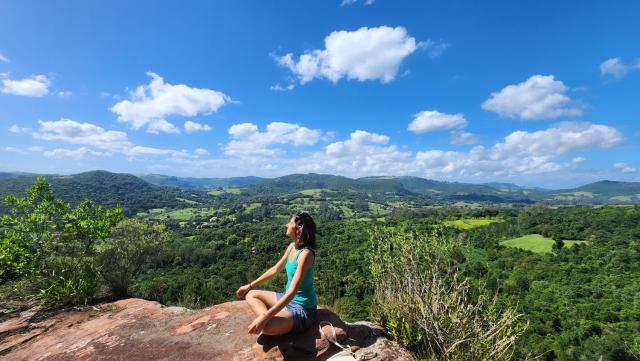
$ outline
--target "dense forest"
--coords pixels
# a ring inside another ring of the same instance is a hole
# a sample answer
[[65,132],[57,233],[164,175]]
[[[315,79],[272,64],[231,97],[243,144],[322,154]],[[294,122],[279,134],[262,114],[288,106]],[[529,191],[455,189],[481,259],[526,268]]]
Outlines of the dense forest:
[[[424,207],[397,205],[403,198],[400,188],[385,188],[380,193],[325,189],[326,183],[292,185],[290,178],[276,187],[301,191],[277,196],[261,182],[245,195],[225,188],[211,190],[213,197],[202,214],[191,208],[188,218],[167,209],[154,211],[149,207],[126,213],[111,203],[98,200],[67,204],[56,197],[49,183],[40,177],[24,195],[18,192],[6,199],[0,225],[0,296],[5,307],[20,308],[20,302],[36,299],[52,307],[116,297],[135,296],[175,305],[197,308],[232,300],[235,289],[259,276],[281,256],[288,243],[284,226],[292,209],[311,208],[319,227],[315,286],[321,303],[348,320],[372,319],[381,322],[409,348],[422,357],[431,351],[415,340],[427,338],[424,330],[393,333],[396,328],[387,314],[380,314],[380,256],[382,243],[397,260],[407,255],[391,251],[406,243],[408,252],[432,239],[434,246],[425,248],[424,259],[437,259],[442,274],[463,278],[476,305],[485,296],[495,296],[496,307],[520,314],[512,323],[518,337],[508,355],[514,359],[537,358],[545,360],[637,360],[640,356],[640,211],[640,205],[554,208],[540,203],[515,207],[494,206],[470,207]],[[177,195],[184,208],[202,200],[197,193]],[[278,290],[284,287],[284,273],[263,287]],[[153,210],[169,206],[161,197]],[[342,204],[322,197],[326,194],[342,199]],[[548,241],[547,248],[541,249],[541,240]],[[445,282],[458,278],[442,277]],[[522,243],[512,247],[513,239]]]

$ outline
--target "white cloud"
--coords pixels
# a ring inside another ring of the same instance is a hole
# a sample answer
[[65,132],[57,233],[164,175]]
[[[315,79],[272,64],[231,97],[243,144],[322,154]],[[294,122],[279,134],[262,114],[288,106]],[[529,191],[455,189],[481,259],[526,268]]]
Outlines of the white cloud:
[[70,91],[61,91],[57,92],[57,95],[61,97],[68,97],[72,95],[72,92]]
[[0,79],[2,86],[0,88],[0,92],[2,93],[25,96],[37,97],[41,97],[49,93],[48,89],[51,83],[49,79],[44,75],[33,75],[22,80]]
[[630,71],[636,69],[640,69],[640,59],[631,64],[626,64],[622,62],[620,58],[610,58],[603,62],[600,66],[601,75],[610,75],[617,79],[621,79],[625,77]]
[[151,71],[146,74],[152,78],[149,84],[138,86],[131,94],[131,99],[118,102],[110,110],[118,115],[118,121],[130,124],[133,129],[138,129],[146,126],[148,131],[152,133],[164,132],[177,133],[178,129],[164,118],[171,115],[178,115],[188,117],[215,112],[228,102],[232,102],[231,98],[221,92],[209,89],[199,88],[193,88],[183,84],[174,85],[164,82],[163,78]]
[[124,153],[129,156],[133,157],[144,156],[169,156],[173,158],[193,158],[196,157],[184,151],[180,151],[169,149],[165,149],[143,146],[136,145],[125,150]]
[[290,84],[285,87],[284,87],[279,84],[274,84],[276,85],[273,85],[269,88],[273,91],[290,91],[294,89],[295,87],[295,85],[294,84]]
[[637,169],[632,166],[631,166],[626,163],[622,162],[618,162],[613,164],[614,168],[617,169],[623,173],[632,173],[637,171]]
[[147,127],[146,132],[152,134],[159,134],[159,132],[177,134],[181,131],[171,123],[163,119],[158,119],[149,123]]
[[280,144],[291,144],[295,146],[306,145],[313,145],[318,141],[322,134],[319,130],[310,129],[296,124],[280,122],[273,122],[267,125],[265,132],[260,132],[256,124],[248,123],[244,123],[233,125],[228,131],[232,139],[225,147],[224,154],[235,157],[272,157],[283,152],[280,149],[268,147],[271,145]]
[[207,124],[203,124],[191,121],[186,121],[184,124],[184,128],[187,133],[189,134],[200,131],[210,131],[212,128],[208,125]]
[[198,155],[199,156],[204,156],[209,155],[209,153],[206,149],[200,148],[196,148],[198,149],[194,150],[194,154]]
[[0,54],[0,61],[3,62],[9,63],[10,61],[10,59],[1,53]]
[[42,152],[43,148],[39,146],[30,146],[26,148],[6,147],[1,148],[3,151],[21,154],[27,154],[31,153]]
[[349,176],[372,175],[388,175],[405,174],[410,171],[411,163],[411,153],[401,151],[394,145],[387,145],[390,139],[388,136],[361,130],[356,130],[350,134],[349,139],[332,143],[326,146],[324,151],[313,153],[304,157],[304,161],[298,161],[293,164],[293,172],[314,172],[340,174]]
[[492,93],[490,98],[482,103],[482,108],[486,110],[494,112],[503,117],[514,118],[518,118],[526,120],[543,119],[552,119],[565,116],[578,116],[583,114],[583,110],[568,96],[565,93],[569,90],[561,81],[555,80],[553,75],[546,76],[540,75],[535,75],[521,83],[507,86],[498,92]]
[[81,159],[85,159],[103,157],[108,157],[113,154],[106,152],[95,151],[85,147],[81,147],[74,150],[68,149],[62,149],[60,148],[49,151],[46,151],[43,153],[45,157],[51,158],[62,159],[67,159],[69,158],[78,160]]
[[[342,3],[341,1],[340,6],[345,6],[354,4],[359,1],[357,0],[342,0]],[[365,0],[364,3],[366,5],[371,5],[376,1],[374,0]]]
[[325,78],[335,83],[344,77],[361,81],[370,80],[379,80],[383,83],[390,82],[396,78],[400,65],[405,58],[416,50],[418,46],[415,39],[409,36],[405,28],[401,27],[393,28],[386,26],[371,28],[363,27],[355,31],[334,31],[325,38],[325,48],[308,51],[301,55],[296,62],[292,53],[276,58],[277,63],[287,68],[297,76],[302,85],[316,78]]
[[466,152],[431,150],[417,153],[416,157],[420,166],[429,174],[454,174],[458,176],[473,175],[510,175],[542,173],[558,171],[574,166],[583,161],[583,157],[575,157],[571,162],[563,163],[559,161],[561,157],[573,151],[589,149],[608,148],[618,145],[622,142],[623,136],[617,129],[600,124],[564,122],[547,129],[533,132],[517,131],[506,136],[503,141],[489,148],[477,146]]
[[525,154],[535,156],[558,156],[569,152],[573,150],[597,148],[610,148],[619,144],[623,141],[623,136],[617,129],[604,125],[587,123],[569,122],[562,122],[551,128],[539,131],[532,132],[518,131],[512,133],[505,137],[505,142],[494,145],[496,152],[516,154]]
[[440,57],[451,45],[448,43],[441,41],[437,42],[432,40],[428,40],[420,43],[419,42],[419,46],[427,51],[429,57],[434,59]]
[[115,100],[117,100],[121,99],[121,96],[117,94],[113,94],[109,92],[103,91],[101,93],[100,91],[100,96],[103,97],[109,97]]
[[25,127],[20,127],[16,124],[13,124],[8,128],[9,132],[16,133],[23,133],[30,132],[31,130],[31,128]]
[[427,132],[459,128],[463,128],[467,126],[467,122],[463,114],[458,113],[456,114],[448,114],[440,112],[436,110],[426,110],[420,112],[415,115],[413,121],[408,125],[408,130],[418,134]]
[[306,156],[303,162],[293,163],[293,172],[314,172],[340,174],[356,177],[374,175],[414,175],[429,178],[472,181],[470,180],[503,179],[510,177],[524,177],[530,174],[552,173],[574,168],[584,161],[584,157],[578,156],[563,160],[570,153],[582,150],[610,148],[620,144],[623,139],[622,134],[616,129],[603,125],[587,123],[572,123],[564,122],[544,130],[532,132],[518,131],[506,136],[503,141],[497,143],[490,147],[476,146],[466,152],[431,149],[414,153],[401,151],[394,145],[389,145],[389,136],[360,131],[353,132],[347,140],[335,142],[327,145],[323,152],[316,152]]
[[38,121],[40,128],[32,134],[33,138],[50,141],[61,141],[69,143],[85,145],[114,151],[122,150],[132,146],[131,142],[129,141],[125,132],[117,131],[108,131],[101,127],[90,123],[82,123],[69,119],[63,119],[56,121]]
[[0,148],[4,151],[7,152],[22,154],[27,154],[28,152],[23,149],[9,146],[7,147]]
[[450,143],[456,145],[473,144],[477,142],[477,136],[469,132],[463,131],[453,131],[451,132],[451,136]]

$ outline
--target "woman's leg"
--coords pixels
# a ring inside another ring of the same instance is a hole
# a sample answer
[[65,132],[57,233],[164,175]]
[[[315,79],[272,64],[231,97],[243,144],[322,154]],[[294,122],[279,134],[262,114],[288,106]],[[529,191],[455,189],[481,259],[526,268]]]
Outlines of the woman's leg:
[[[246,300],[254,313],[254,314],[259,315],[263,314],[277,302],[276,293],[272,291],[256,290],[250,290],[246,296]],[[264,334],[271,335],[281,335],[290,332],[293,328],[293,315],[284,308],[269,320],[263,331]]]
[[254,314],[259,315],[263,314],[277,302],[275,292],[271,291],[257,290],[250,290],[246,295],[245,299],[254,313]]

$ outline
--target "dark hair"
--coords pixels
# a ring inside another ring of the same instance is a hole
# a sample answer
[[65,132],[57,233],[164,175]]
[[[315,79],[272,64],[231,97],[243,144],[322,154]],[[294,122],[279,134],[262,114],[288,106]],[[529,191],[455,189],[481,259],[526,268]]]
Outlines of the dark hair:
[[310,247],[313,249],[317,248],[316,241],[316,225],[314,221],[308,212],[298,212],[293,215],[295,224],[300,227],[302,227],[302,233],[300,236],[300,240],[303,242],[304,246]]

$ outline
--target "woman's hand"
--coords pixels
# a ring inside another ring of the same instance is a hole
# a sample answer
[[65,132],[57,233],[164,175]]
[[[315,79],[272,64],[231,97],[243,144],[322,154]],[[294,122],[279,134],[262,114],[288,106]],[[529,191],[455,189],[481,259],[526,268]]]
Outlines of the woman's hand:
[[248,327],[248,333],[251,334],[257,334],[261,332],[262,332],[268,321],[265,317],[266,316],[262,315],[254,319],[254,320]]
[[238,289],[236,292],[236,297],[239,299],[243,299],[246,295],[251,289],[251,288],[250,284],[248,284],[238,288]]

